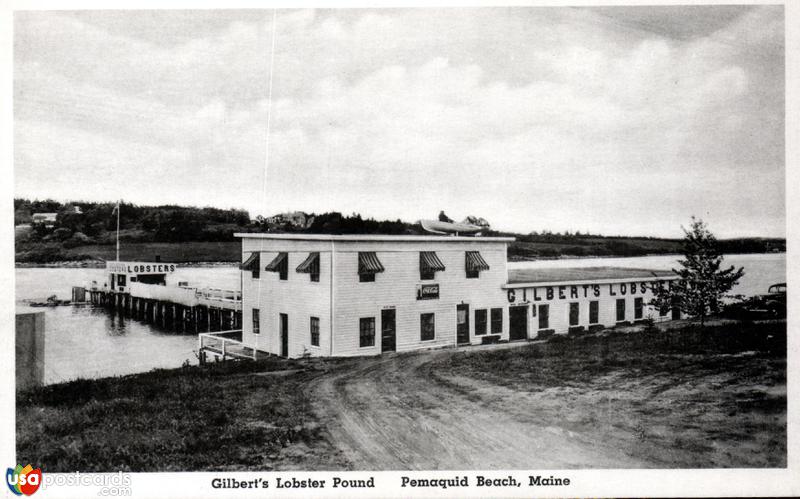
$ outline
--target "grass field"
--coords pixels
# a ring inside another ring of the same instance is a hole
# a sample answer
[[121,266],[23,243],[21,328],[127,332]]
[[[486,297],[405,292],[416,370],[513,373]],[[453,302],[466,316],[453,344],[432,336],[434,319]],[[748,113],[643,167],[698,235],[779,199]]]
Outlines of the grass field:
[[38,389],[17,395],[17,461],[40,464],[45,472],[90,471],[412,469],[786,467],[786,322],[753,324],[742,323],[637,332],[607,331],[596,335],[552,338],[549,342],[492,345],[352,359],[318,359],[307,362],[270,359],[256,363],[230,363],[156,371],[127,377],[77,381]]
[[676,330],[628,333],[613,333],[569,339],[563,338],[522,348],[454,355],[437,362],[433,372],[466,396],[488,404],[507,404],[510,412],[522,407],[535,408],[532,417],[540,425],[558,428],[586,441],[615,448],[633,458],[667,467],[786,467],[786,322],[760,324],[730,324],[706,327],[692,326]]
[[[52,386],[18,397],[17,440],[18,458],[26,462],[35,462],[48,472],[125,470],[130,471],[175,471],[250,469],[272,470],[296,466],[298,461],[311,468],[344,468],[346,464],[329,444],[315,414],[309,408],[309,400],[303,388],[315,372],[292,361],[267,360],[256,363],[228,363],[153,372],[125,377],[78,381]],[[298,368],[302,371],[291,376],[269,373],[278,370]]]

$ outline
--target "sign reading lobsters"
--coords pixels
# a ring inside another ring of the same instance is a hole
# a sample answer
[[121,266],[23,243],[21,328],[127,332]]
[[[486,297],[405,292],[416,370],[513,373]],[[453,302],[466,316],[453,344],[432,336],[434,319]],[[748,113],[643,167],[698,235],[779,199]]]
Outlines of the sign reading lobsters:
[[116,273],[139,274],[160,274],[173,273],[177,267],[175,264],[166,263],[144,262],[126,262],[112,261],[110,262],[106,262],[106,268],[108,272]]

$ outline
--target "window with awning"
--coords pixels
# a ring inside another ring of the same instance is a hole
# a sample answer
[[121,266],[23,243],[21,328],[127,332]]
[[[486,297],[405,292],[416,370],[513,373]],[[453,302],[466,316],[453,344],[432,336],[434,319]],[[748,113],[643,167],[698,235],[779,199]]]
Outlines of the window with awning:
[[359,252],[358,257],[358,273],[360,282],[371,282],[375,280],[375,274],[382,272],[385,270],[382,264],[378,258],[375,252]]
[[252,276],[254,279],[258,279],[260,274],[260,252],[253,252],[240,266],[241,271],[248,271],[252,272]]
[[435,272],[445,270],[445,266],[436,254],[435,252],[420,252],[420,280],[431,280],[435,278]]
[[481,271],[488,271],[490,268],[487,262],[483,258],[478,251],[468,251],[465,253],[466,273],[466,278],[478,278]]
[[310,279],[315,282],[319,281],[320,267],[320,256],[319,252],[311,252],[308,256],[295,270],[299,273],[305,273],[310,274]]
[[279,272],[281,280],[288,280],[288,253],[284,252],[280,252],[265,268],[266,271],[275,272]]

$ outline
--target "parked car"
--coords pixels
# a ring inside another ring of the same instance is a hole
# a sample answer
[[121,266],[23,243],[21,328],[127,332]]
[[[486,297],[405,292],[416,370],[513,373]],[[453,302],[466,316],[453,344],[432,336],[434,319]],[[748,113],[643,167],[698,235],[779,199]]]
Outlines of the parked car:
[[787,283],[777,283],[770,286],[766,294],[754,296],[732,304],[726,307],[724,315],[737,318],[746,319],[757,319],[780,318],[786,317],[787,313]]

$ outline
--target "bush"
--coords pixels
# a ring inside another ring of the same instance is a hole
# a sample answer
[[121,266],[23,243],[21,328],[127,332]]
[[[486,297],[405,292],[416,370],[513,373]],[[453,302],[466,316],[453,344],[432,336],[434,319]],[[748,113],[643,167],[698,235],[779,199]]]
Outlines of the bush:
[[584,326],[570,326],[568,329],[568,335],[575,336],[584,334],[586,332]]
[[554,329],[544,329],[546,330],[542,330],[538,331],[538,333],[535,338],[540,340],[547,339],[553,336],[555,333]]
[[63,243],[63,248],[69,249],[84,245],[93,244],[94,240],[81,232],[75,232],[70,238]]

